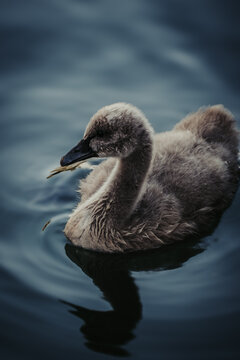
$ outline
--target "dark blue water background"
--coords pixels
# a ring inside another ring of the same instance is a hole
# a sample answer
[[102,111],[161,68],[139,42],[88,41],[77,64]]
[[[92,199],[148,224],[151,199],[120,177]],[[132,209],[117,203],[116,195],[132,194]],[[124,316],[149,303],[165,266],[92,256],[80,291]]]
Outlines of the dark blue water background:
[[[82,169],[46,180],[49,171],[57,165],[61,156],[79,141],[91,115],[102,106],[119,101],[127,101],[139,106],[150,120],[156,131],[168,130],[185,115],[203,105],[223,103],[240,119],[240,34],[238,1],[132,0],[81,0],[0,0],[0,35],[1,177],[1,216],[0,263],[1,288],[0,299],[0,355],[2,360],[29,359],[100,359],[129,356],[134,359],[237,359],[240,355],[240,291],[239,286],[240,264],[240,198],[238,193],[214,234],[197,244],[187,243],[145,255],[119,256],[98,255],[75,249],[68,244],[62,232],[67,216],[77,201],[76,190],[79,178],[85,177],[90,170]],[[44,233],[40,230],[49,217],[53,219]]]

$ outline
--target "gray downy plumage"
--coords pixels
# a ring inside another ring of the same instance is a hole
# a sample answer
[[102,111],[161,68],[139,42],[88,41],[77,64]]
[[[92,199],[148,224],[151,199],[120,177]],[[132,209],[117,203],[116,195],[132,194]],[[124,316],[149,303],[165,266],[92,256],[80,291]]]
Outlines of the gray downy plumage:
[[[155,134],[144,114],[137,108],[132,105],[124,103],[117,103],[102,108],[92,117],[86,129],[82,143],[71,152],[77,159],[81,158],[84,149],[83,158],[95,156],[109,158],[96,167],[80,184],[81,201],[71,215],[64,230],[67,237],[73,244],[89,249],[106,252],[119,252],[151,249],[192,237],[205,235],[212,232],[224,210],[230,205],[238,186],[239,175],[238,160],[238,133],[233,115],[221,105],[202,108],[195,113],[190,114],[174,127],[172,131]],[[69,159],[68,154],[61,159],[63,166]]]

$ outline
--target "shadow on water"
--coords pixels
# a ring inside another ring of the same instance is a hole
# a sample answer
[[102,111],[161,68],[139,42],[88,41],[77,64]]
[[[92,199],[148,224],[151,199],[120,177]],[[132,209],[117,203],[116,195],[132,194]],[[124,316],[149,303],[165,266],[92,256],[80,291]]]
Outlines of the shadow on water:
[[199,254],[205,250],[200,244],[195,241],[191,241],[179,244],[175,244],[158,250],[135,253],[131,253],[122,255],[97,253],[67,244],[65,250],[68,257],[81,268],[83,272],[92,278],[93,282],[102,292],[105,300],[109,302],[113,310],[107,311],[98,311],[89,309],[85,307],[61,300],[61,302],[68,305],[72,308],[70,312],[84,321],[84,325],[80,329],[87,341],[86,346],[94,351],[117,356],[130,356],[129,352],[121,347],[135,337],[133,332],[142,317],[142,306],[137,287],[131,274],[131,271],[159,271],[175,269],[180,267],[189,259]]

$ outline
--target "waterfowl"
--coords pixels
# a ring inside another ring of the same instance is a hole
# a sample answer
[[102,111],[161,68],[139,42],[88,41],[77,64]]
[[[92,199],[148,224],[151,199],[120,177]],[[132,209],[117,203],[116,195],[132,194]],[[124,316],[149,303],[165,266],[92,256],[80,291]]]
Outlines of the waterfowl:
[[230,205],[238,186],[239,177],[238,158],[238,133],[235,120],[230,112],[220,105],[203,108],[181,120],[171,131],[155,134],[144,114],[135,106],[124,103],[116,103],[102,108],[92,117],[80,142],[60,160],[62,166],[93,157],[107,158],[92,171],[80,184],[81,201],[70,216],[64,230],[66,236],[73,244],[88,249],[104,252],[121,252],[152,249],[188,238],[208,234],[213,230],[224,210]]

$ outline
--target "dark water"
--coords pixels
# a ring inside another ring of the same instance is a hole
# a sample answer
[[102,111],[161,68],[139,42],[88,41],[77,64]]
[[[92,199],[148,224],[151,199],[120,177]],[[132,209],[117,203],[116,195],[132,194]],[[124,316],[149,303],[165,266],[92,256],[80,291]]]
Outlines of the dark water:
[[[68,214],[76,203],[76,189],[79,177],[85,177],[90,170],[84,169],[45,180],[48,172],[57,165],[60,157],[80,139],[90,116],[101,106],[118,101],[132,102],[143,110],[157,131],[168,130],[187,113],[203,105],[222,103],[230,109],[239,120],[240,112],[240,34],[238,1],[121,0],[84,1],[70,0],[1,0],[0,5],[0,39],[1,173],[1,209],[0,270],[1,282],[0,305],[0,359],[101,359],[126,356],[136,359],[239,359],[240,290],[239,286],[240,266],[240,198],[238,193],[230,209],[226,212],[214,234],[198,243],[182,244],[158,251],[139,255],[117,256],[102,255],[76,249],[66,242],[62,230]],[[49,218],[54,218],[44,233],[40,229]]]

